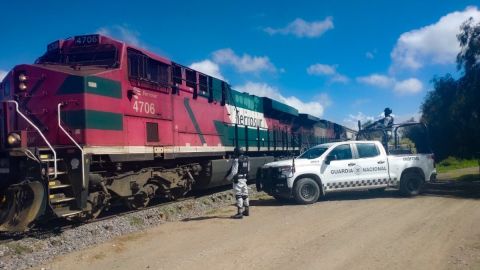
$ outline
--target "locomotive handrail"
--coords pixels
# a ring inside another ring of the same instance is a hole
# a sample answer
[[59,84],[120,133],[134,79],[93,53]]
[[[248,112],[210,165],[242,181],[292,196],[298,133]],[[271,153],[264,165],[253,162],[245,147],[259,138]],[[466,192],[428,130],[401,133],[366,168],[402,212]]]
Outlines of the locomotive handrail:
[[64,104],[63,103],[59,103],[58,106],[58,125],[59,127],[75,145],[80,151],[81,152],[82,172],[82,186],[84,190],[86,188],[85,169],[85,160],[84,156],[85,156],[83,148],[78,144],[75,140],[64,128],[61,123],[61,108]]
[[[54,157],[54,178],[57,178],[57,154],[56,152],[45,136],[43,134],[39,128],[30,120],[20,111],[18,102],[13,100],[5,100],[2,102],[12,103],[16,104],[15,105],[16,112],[28,123],[37,131],[49,148],[53,153]],[[48,176],[48,171],[47,174]]]

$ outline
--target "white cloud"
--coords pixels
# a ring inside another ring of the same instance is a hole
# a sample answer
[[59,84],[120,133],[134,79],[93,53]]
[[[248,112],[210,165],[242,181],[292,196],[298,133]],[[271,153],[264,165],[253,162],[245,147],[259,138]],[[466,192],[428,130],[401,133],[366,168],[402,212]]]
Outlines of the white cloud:
[[115,26],[103,27],[100,28],[95,32],[99,34],[108,36],[119,39],[134,46],[143,47],[145,46],[140,42],[139,35],[140,37],[140,33],[137,31],[130,29],[129,29],[127,25],[113,25]]
[[423,83],[416,78],[410,78],[403,80],[398,80],[392,77],[375,73],[368,76],[361,77],[357,77],[357,81],[361,83],[381,88],[391,88],[398,94],[415,94],[423,90]]
[[385,75],[375,73],[370,75],[361,77],[357,77],[357,81],[361,83],[367,84],[373,86],[382,88],[386,88],[390,87],[395,83],[394,79]]
[[392,62],[392,70],[404,68],[415,70],[420,68],[428,64],[450,64],[455,62],[456,56],[460,50],[459,44],[456,37],[460,30],[459,28],[462,23],[471,17],[477,22],[480,22],[480,12],[477,7],[467,7],[465,10],[452,12],[440,18],[436,23],[401,34],[394,48],[391,53]]
[[0,70],[0,81],[2,81],[7,74],[8,72],[4,70]]
[[332,82],[336,82],[345,83],[349,82],[350,80],[347,76],[340,74],[335,74],[331,79]]
[[307,68],[307,72],[309,75],[324,76],[329,76],[332,82],[336,82],[347,83],[350,79],[346,76],[341,74],[336,70],[336,66],[317,63],[312,65]]
[[300,18],[297,18],[293,21],[283,28],[276,28],[268,27],[263,30],[271,35],[280,34],[287,35],[291,34],[301,38],[303,37],[312,38],[319,37],[329,30],[334,28],[333,19],[332,17],[328,17],[321,21],[316,21],[308,22]]
[[396,82],[394,86],[394,91],[400,94],[414,94],[419,92],[423,89],[423,85],[422,82],[415,78],[410,78],[405,80]]
[[360,112],[359,111],[356,115],[350,114],[349,113],[348,117],[343,120],[343,124],[348,127],[353,129],[358,130],[358,120],[359,122],[359,119],[362,124],[367,122],[368,121],[374,121],[375,117],[366,115],[364,113]]
[[189,67],[193,69],[222,80],[225,80],[224,76],[221,74],[219,65],[207,59],[199,62],[192,63]]
[[225,49],[221,49],[213,52],[213,62],[219,64],[228,65],[232,65],[238,72],[243,73],[255,73],[264,71],[276,72],[276,67],[272,64],[267,56],[252,56],[248,54],[244,54],[241,56],[237,55],[231,48],[227,48]]
[[311,75],[332,75],[336,73],[336,69],[335,66],[328,65],[324,64],[320,64],[318,63],[312,65],[307,68],[307,73]]
[[322,117],[325,109],[327,107],[331,104],[331,100],[327,94],[321,94],[314,97],[311,101],[305,102],[294,96],[289,96],[287,97],[281,94],[279,90],[267,84],[263,83],[247,82],[246,84],[239,86],[233,88],[235,89],[262,97],[268,97],[278,101],[284,103],[297,109],[302,113],[307,113],[318,117]]

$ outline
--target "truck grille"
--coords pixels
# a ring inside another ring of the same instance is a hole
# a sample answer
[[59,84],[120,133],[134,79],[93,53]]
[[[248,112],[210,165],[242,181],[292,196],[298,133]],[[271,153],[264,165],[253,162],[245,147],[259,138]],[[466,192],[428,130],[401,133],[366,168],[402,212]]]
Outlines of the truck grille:
[[279,173],[278,169],[273,167],[268,167],[270,168],[262,168],[260,177],[263,184],[263,186],[264,190],[268,192],[269,191],[273,188],[275,184],[279,179]]

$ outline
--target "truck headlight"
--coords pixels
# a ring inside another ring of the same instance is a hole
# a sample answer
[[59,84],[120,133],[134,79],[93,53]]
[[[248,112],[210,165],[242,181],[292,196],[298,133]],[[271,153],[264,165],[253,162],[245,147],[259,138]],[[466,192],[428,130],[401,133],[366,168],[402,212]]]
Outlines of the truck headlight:
[[283,166],[278,168],[281,175],[283,175],[287,177],[287,178],[292,177],[294,173],[293,166]]
[[7,138],[7,142],[11,147],[20,145],[21,141],[21,136],[17,133],[10,133]]

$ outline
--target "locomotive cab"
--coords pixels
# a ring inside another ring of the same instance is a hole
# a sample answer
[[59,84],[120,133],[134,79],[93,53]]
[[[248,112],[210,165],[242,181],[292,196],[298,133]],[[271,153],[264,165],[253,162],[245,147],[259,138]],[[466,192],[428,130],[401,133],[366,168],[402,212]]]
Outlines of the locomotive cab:
[[48,216],[66,217],[78,214],[86,207],[86,195],[88,191],[88,166],[83,166],[88,158],[83,152],[86,136],[85,127],[88,122],[84,108],[94,97],[87,97],[86,93],[100,91],[110,92],[113,88],[120,95],[120,83],[107,78],[118,76],[122,48],[124,44],[99,35],[86,35],[53,42],[48,45],[46,53],[32,65],[19,65],[13,68],[0,84],[0,231],[25,231],[33,221]]

